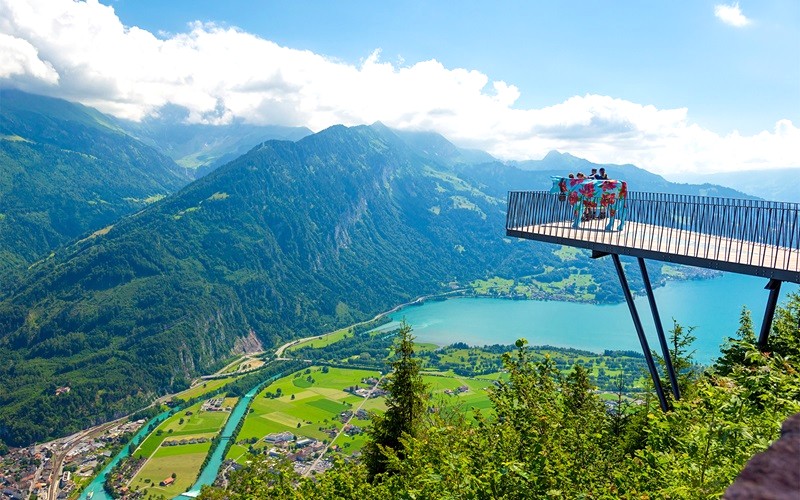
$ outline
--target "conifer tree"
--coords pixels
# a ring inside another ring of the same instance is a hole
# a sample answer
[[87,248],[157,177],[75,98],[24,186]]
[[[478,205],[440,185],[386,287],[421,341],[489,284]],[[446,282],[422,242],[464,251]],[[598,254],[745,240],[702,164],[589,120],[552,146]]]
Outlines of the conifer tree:
[[363,455],[368,471],[369,480],[373,483],[378,475],[387,472],[387,453],[393,453],[402,460],[404,453],[401,437],[417,437],[427,406],[426,387],[420,374],[420,362],[414,355],[414,343],[410,325],[402,322],[394,348],[394,359],[391,364],[393,371],[387,379],[386,387],[389,393],[386,399],[386,413],[373,416],[369,442],[364,446]]
[[716,362],[714,367],[717,373],[724,375],[730,374],[734,366],[741,365],[746,365],[746,354],[749,348],[755,344],[756,340],[750,311],[744,306],[740,315],[739,326],[736,333],[736,338],[727,337],[725,344],[720,348],[722,356]]

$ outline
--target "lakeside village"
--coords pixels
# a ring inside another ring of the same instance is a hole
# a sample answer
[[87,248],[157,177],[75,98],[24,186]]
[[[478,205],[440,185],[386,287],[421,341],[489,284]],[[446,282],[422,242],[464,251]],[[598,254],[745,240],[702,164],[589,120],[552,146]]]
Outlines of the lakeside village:
[[[334,465],[332,458],[328,453],[340,453],[344,451],[338,444],[328,445],[341,434],[350,438],[366,432],[362,427],[351,423],[354,418],[365,422],[371,419],[369,412],[360,408],[355,410],[345,410],[339,413],[336,418],[340,423],[340,427],[333,423],[328,427],[319,430],[328,437],[323,440],[288,431],[271,433],[259,438],[247,438],[237,441],[237,444],[248,447],[251,454],[261,454],[278,461],[286,460],[293,464],[294,470],[299,474],[323,473]],[[140,474],[148,459],[128,457],[121,462],[108,477],[105,489],[115,498],[127,500],[142,498],[149,494],[144,490],[131,489],[131,485],[135,477]],[[346,387],[343,391],[366,400],[387,396],[385,388],[375,386],[380,382],[376,377],[363,377],[360,382],[368,387],[353,385]],[[223,462],[215,484],[223,485],[227,482],[229,473],[240,469],[242,465],[236,461],[228,459]],[[202,404],[200,411],[215,412],[232,412],[231,406],[225,406],[223,398],[212,398]],[[176,437],[163,440],[160,446],[179,446],[207,442],[207,438],[195,439],[181,439]],[[173,486],[177,477],[174,473],[152,483],[162,488]],[[348,456],[347,459],[357,459],[361,453],[357,451]],[[190,417],[193,413],[188,410],[182,414]]]
[[[303,357],[321,357],[322,367],[293,371],[264,391],[254,417],[269,424],[261,434],[253,428],[232,444],[235,449],[220,466],[217,484],[225,487],[230,472],[240,469],[250,456],[263,456],[292,463],[296,472],[302,475],[322,473],[331,467],[333,455],[338,453],[346,460],[358,459],[371,411],[381,406],[380,398],[388,395],[379,379],[363,372],[364,368],[329,368],[325,362],[341,361],[350,343],[358,341],[362,352],[357,359],[365,357],[372,343],[385,343],[391,340],[380,336],[362,338],[346,337],[326,346],[302,352]],[[145,423],[144,419],[127,423],[109,423],[45,444],[10,450],[0,458],[0,499],[73,499],[123,446],[130,446],[132,437]],[[462,398],[465,404],[483,406],[487,397],[485,387],[498,382],[482,374],[501,372],[500,355],[514,346],[487,346],[476,348],[458,343],[442,348],[421,348],[418,354],[424,365],[433,372],[426,376],[433,393]],[[158,447],[173,448],[164,456],[181,455],[180,449],[194,447],[212,448],[228,418],[215,418],[210,415],[232,414],[236,399],[223,396],[209,383],[208,391],[213,393],[184,408],[152,431]],[[541,346],[532,350],[534,358],[549,356],[558,369],[567,370],[577,362],[592,372],[609,412],[618,411],[609,391],[624,374],[630,394],[625,399],[637,405],[635,381],[641,374],[643,363],[642,355],[626,351],[607,351],[600,355],[572,349]],[[143,498],[149,495],[163,496],[181,492],[190,486],[205,463],[198,462],[191,478],[172,466],[154,473],[150,453],[145,456],[124,458],[107,477],[106,490],[116,498]],[[288,403],[299,412],[306,404],[318,418],[298,416],[295,420],[271,407],[273,399],[279,407]],[[172,436],[173,425],[187,425],[198,417],[193,426],[202,421],[208,424],[203,430],[196,428]],[[357,398],[347,402],[334,391]],[[319,388],[318,396],[308,397],[315,387]],[[171,407],[178,398],[164,403]],[[51,485],[51,478],[57,478],[56,485]],[[217,436],[210,434],[213,426]]]
[[76,497],[78,491],[89,482],[147,421],[143,419],[129,422],[124,422],[103,426],[104,430],[98,431],[96,436],[86,436],[82,433],[46,443],[22,448],[11,448],[4,455],[0,455],[0,497],[4,500],[27,500],[33,498],[44,500],[50,498],[50,489],[55,467],[59,467],[57,491],[57,499]]

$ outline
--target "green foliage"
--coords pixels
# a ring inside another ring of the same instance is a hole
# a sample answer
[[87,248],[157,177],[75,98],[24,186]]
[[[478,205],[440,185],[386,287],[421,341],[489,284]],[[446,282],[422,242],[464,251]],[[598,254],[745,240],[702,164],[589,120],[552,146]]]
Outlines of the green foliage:
[[[145,206],[144,199],[154,195],[173,192],[189,181],[173,161],[117,129],[108,118],[93,110],[61,100],[32,95],[12,90],[1,90],[0,96],[0,194],[0,272],[28,264],[48,254],[52,249],[73,239],[101,229]],[[9,276],[0,283],[11,282]]]
[[420,430],[427,407],[426,387],[420,373],[421,363],[415,356],[411,327],[403,321],[398,333],[394,348],[394,359],[391,364],[392,370],[385,385],[388,394],[386,398],[386,411],[382,414],[372,414],[372,426],[369,432],[370,438],[363,450],[364,458],[367,467],[369,481],[375,481],[381,475],[392,472],[387,465],[390,456],[402,459],[405,453],[402,439],[416,437]]
[[[751,456],[765,449],[778,435],[781,421],[800,410],[800,360],[795,356],[798,342],[797,323],[800,299],[794,295],[787,306],[780,309],[774,326],[771,353],[761,353],[753,344],[745,320],[740,330],[739,349],[725,353],[714,370],[725,367],[725,373],[710,371],[698,377],[686,377],[687,390],[670,412],[662,413],[649,393],[637,404],[621,404],[610,410],[597,397],[586,370],[578,365],[564,377],[549,358],[534,360],[524,341],[519,341],[515,352],[503,355],[509,379],[498,382],[491,392],[492,412],[475,412],[474,419],[444,405],[428,416],[415,435],[405,434],[399,439],[402,453],[385,452],[386,468],[393,473],[372,484],[369,480],[369,462],[353,463],[336,462],[333,469],[312,480],[298,478],[286,465],[269,465],[264,461],[235,474],[227,490],[205,489],[202,498],[334,498],[353,499],[394,498],[686,498],[719,498]],[[690,331],[675,324],[672,343],[679,362],[691,367]]]
[[[0,367],[0,433],[9,443],[22,444],[76,430],[79,424],[96,423],[122,411],[140,407],[154,396],[180,389],[188,377],[217,368],[218,360],[227,358],[239,339],[252,331],[265,346],[273,346],[292,337],[318,335],[357,320],[367,319],[415,296],[440,291],[440,283],[474,278],[516,251],[523,260],[532,258],[527,245],[510,247],[494,236],[502,221],[503,201],[475,192],[472,202],[483,213],[451,207],[434,216],[427,209],[429,203],[445,203],[463,182],[455,178],[446,184],[389,132],[366,127],[335,127],[295,143],[271,141],[180,191],[115,224],[106,234],[74,243],[33,267],[0,305],[0,354],[9,361]],[[68,398],[56,397],[51,391],[66,384],[73,388]],[[226,193],[228,197],[211,200],[216,193]],[[459,243],[465,252],[452,250]]]

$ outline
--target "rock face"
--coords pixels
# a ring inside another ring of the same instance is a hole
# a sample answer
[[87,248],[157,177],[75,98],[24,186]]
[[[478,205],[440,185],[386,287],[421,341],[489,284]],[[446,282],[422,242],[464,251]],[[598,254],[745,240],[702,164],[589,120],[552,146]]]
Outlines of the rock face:
[[748,463],[732,485],[727,489],[723,498],[732,500],[737,499],[793,500],[800,499],[800,412],[786,420],[782,426],[780,439],[771,445],[769,449],[754,456]]

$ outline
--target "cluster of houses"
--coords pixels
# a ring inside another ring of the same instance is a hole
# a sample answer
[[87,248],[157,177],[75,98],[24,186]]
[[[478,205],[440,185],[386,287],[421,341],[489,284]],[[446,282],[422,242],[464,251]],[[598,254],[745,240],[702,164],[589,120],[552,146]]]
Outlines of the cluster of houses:
[[462,385],[457,388],[452,390],[450,389],[446,389],[444,390],[444,394],[449,395],[459,395],[459,394],[467,392],[470,388],[466,385]]
[[[145,419],[117,425],[109,429],[98,438],[81,438],[80,442],[76,436],[65,438],[39,445],[22,448],[11,448],[8,453],[0,457],[0,499],[7,500],[38,498],[44,499],[49,497],[50,479],[53,474],[54,463],[53,456],[69,450],[63,459],[62,465],[63,469],[58,477],[58,498],[67,498],[75,495],[76,481],[80,484],[93,475],[99,465],[106,462],[111,456],[111,448],[144,425]],[[66,390],[61,393],[70,392],[67,386]]]
[[175,446],[193,444],[197,444],[209,442],[209,438],[205,437],[200,437],[198,438],[170,439],[164,440],[161,444],[161,446]]
[[355,386],[350,386],[344,389],[344,391],[363,398],[376,398],[387,395],[387,391],[381,388],[371,388],[375,386],[366,387],[362,387],[358,385],[353,385]]
[[229,406],[224,406],[224,398],[213,398],[204,402],[201,407],[201,411],[227,411],[229,412],[233,409]]
[[353,417],[362,420],[369,420],[370,418],[369,414],[366,410],[362,409],[358,409],[355,413],[351,410],[347,410],[339,414],[339,419],[342,423],[346,423]]
[[5,455],[0,457],[0,498],[16,500],[21,500],[29,498],[29,491],[37,492],[41,489],[45,491],[50,482],[41,480],[44,466],[49,464],[47,478],[52,470],[49,451],[38,450],[33,447],[26,448],[12,449]]
[[318,440],[312,438],[296,436],[290,432],[274,433],[270,434],[264,437],[264,441],[272,446],[267,450],[267,454],[274,458],[286,458],[295,463],[301,462],[309,462],[319,457],[325,448],[325,444]]

